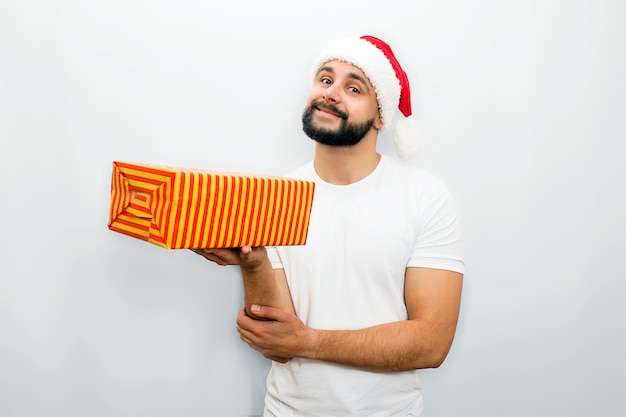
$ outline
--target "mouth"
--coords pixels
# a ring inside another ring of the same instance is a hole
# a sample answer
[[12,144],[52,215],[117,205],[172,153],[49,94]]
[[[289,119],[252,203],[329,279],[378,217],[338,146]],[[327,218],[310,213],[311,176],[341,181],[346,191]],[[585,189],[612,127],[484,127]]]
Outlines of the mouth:
[[313,107],[320,112],[336,117],[343,119],[347,119],[347,115],[343,112],[334,106],[326,104],[316,103]]

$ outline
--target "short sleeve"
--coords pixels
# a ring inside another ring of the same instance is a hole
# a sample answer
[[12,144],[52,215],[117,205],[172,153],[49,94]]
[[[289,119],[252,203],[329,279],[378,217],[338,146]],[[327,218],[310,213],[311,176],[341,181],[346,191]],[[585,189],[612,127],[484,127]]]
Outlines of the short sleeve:
[[284,267],[282,263],[282,261],[278,252],[277,248],[272,246],[267,246],[266,249],[268,257],[272,266],[272,268],[277,269],[281,269]]
[[429,193],[421,196],[418,230],[407,266],[449,270],[464,274],[464,261],[462,233],[455,203],[448,189],[444,183],[440,183],[435,187],[433,187]]

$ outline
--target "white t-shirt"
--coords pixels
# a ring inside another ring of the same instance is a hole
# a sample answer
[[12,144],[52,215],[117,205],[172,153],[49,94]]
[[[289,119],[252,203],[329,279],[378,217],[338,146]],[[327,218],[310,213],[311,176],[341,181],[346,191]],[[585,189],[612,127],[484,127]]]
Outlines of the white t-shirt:
[[[369,176],[353,184],[342,186],[326,183],[316,173],[312,162],[291,173],[290,177],[314,181],[316,185],[306,245],[268,248],[268,255],[274,268],[284,268],[297,316],[309,327],[320,329],[357,329],[408,318],[404,298],[404,276],[406,267],[424,267],[464,272],[461,233],[454,204],[444,183],[424,171],[394,159],[383,156],[378,166]],[[421,390],[416,371],[398,372],[371,372],[319,361],[296,358],[285,364],[273,362],[268,377],[265,416],[289,417],[298,416],[386,416],[420,416],[422,407]]]

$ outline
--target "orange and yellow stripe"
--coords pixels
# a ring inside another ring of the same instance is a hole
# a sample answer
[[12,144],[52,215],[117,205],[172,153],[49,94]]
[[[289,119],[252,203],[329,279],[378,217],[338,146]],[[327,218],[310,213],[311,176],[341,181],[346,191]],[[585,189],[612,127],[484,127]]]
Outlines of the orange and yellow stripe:
[[314,183],[290,178],[275,177],[140,164],[115,161],[113,165],[109,229],[170,249],[183,248],[223,248],[227,247],[301,245],[305,245],[314,190]]

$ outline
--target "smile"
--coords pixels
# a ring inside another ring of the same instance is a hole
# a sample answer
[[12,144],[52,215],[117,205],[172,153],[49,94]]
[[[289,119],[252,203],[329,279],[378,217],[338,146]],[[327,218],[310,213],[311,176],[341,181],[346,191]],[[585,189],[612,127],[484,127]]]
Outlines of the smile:
[[323,113],[344,119],[347,119],[347,115],[343,112],[333,106],[324,105],[320,104],[316,104],[315,106],[314,104],[315,109]]

